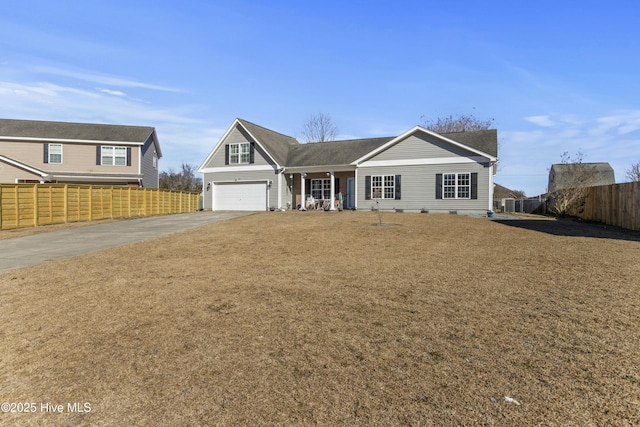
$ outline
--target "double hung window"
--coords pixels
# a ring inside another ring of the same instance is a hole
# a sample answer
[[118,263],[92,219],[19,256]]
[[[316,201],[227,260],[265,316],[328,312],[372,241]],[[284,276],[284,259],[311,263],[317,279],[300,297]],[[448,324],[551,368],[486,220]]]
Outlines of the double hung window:
[[229,144],[229,164],[246,164],[250,163],[250,143],[237,143],[235,144]]
[[127,164],[127,147],[103,146],[101,148],[101,165],[126,166]]
[[395,175],[387,175],[383,176],[371,176],[371,199],[395,199],[395,181],[396,183]]
[[315,199],[328,199],[331,197],[330,190],[330,179],[311,179],[311,196]]
[[471,199],[471,173],[445,173],[442,178],[443,185],[442,194],[444,199]]
[[62,164],[62,144],[48,144],[48,163],[53,164]]

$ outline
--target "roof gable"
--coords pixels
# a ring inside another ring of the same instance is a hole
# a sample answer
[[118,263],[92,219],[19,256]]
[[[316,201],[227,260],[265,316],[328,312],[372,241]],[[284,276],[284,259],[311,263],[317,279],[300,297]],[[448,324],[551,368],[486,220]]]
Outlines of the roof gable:
[[[426,129],[420,126],[416,126],[398,137],[392,139],[385,144],[357,159],[353,164],[358,164],[371,158],[381,152],[417,133],[423,133],[437,138],[444,142],[469,151],[479,156],[484,157],[491,161],[497,161],[497,130],[459,132],[446,134],[439,134]],[[480,149],[481,148],[496,153],[495,155]],[[455,137],[455,140],[450,137]]]
[[299,142],[294,138],[271,130],[239,118],[236,121],[254,138],[273,159],[278,165],[285,165],[286,163],[290,147],[300,146]]

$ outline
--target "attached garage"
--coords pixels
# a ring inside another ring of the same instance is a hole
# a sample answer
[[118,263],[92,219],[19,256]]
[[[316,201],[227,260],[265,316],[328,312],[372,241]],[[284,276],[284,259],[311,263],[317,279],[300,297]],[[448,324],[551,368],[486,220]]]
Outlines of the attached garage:
[[229,182],[213,183],[213,203],[212,210],[261,211],[267,210],[267,205],[268,187],[265,181],[254,182]]

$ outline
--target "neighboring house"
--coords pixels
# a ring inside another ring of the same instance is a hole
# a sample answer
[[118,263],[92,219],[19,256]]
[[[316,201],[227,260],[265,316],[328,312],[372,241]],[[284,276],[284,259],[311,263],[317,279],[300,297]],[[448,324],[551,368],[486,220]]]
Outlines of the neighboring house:
[[613,168],[606,162],[598,163],[584,163],[562,164],[553,164],[549,172],[548,189],[549,193],[568,188],[576,188],[603,185],[615,184],[615,177]]
[[417,126],[396,137],[361,139],[320,143],[300,144],[295,138],[281,134],[241,119],[236,119],[199,168],[203,176],[203,203],[205,209],[220,210],[256,210],[305,208],[323,205],[333,210],[337,199],[342,196],[344,209],[376,209],[437,212],[482,213],[492,209],[493,181],[497,159],[497,131],[493,130],[439,134]]
[[522,191],[516,190],[512,190],[499,184],[494,183],[494,194],[493,199],[520,198],[524,198],[526,197]]
[[150,127],[21,120],[0,119],[0,183],[61,183],[138,186],[158,188],[158,161],[162,156],[155,128]]

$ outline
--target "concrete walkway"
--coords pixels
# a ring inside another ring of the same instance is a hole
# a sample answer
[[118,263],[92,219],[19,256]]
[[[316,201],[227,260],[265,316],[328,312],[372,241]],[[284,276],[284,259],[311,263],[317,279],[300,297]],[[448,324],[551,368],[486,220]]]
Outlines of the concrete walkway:
[[204,211],[193,213],[166,215],[149,217],[111,222],[37,234],[29,236],[0,240],[0,272],[36,265],[45,261],[76,256],[91,252],[133,243],[216,222],[250,214],[253,212],[216,212]]

